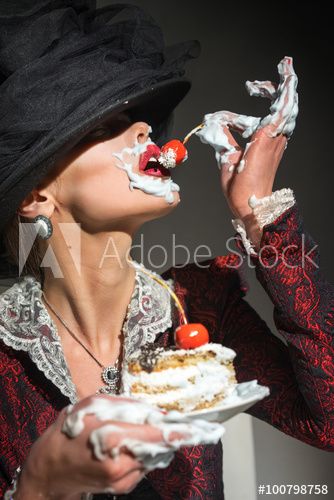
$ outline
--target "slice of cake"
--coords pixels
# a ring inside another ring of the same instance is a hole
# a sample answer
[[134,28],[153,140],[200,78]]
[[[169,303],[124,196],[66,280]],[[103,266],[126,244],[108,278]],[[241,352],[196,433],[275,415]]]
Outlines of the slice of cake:
[[216,343],[206,343],[198,347],[184,349],[175,347],[163,348],[150,344],[142,348],[129,362],[123,374],[123,388],[125,394],[167,410],[175,410],[186,412],[213,407],[224,400],[234,389],[236,382],[233,360],[236,355],[235,351]]

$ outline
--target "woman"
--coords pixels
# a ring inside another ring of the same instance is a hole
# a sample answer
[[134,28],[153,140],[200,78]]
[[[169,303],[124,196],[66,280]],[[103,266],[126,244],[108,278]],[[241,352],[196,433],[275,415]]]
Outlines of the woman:
[[[169,345],[178,317],[167,293],[128,257],[133,236],[143,223],[170,213],[180,202],[178,187],[167,175],[158,179],[141,170],[156,149],[149,133],[162,144],[170,114],[190,86],[181,78],[183,62],[190,57],[190,45],[177,46],[163,53],[158,28],[137,8],[110,7],[100,12],[91,11],[82,2],[46,2],[9,21],[4,15],[8,48],[19,49],[14,62],[2,55],[9,75],[2,84],[2,96],[16,95],[16,101],[3,101],[11,112],[2,114],[1,206],[3,238],[12,258],[19,267],[18,245],[12,235],[15,222],[17,240],[18,220],[32,223],[39,233],[25,267],[26,276],[1,296],[1,358],[2,426],[1,492],[16,499],[45,498],[80,498],[81,493],[105,492],[137,499],[224,498],[221,477],[221,445],[195,445],[179,449],[168,467],[151,471],[124,447],[117,460],[94,460],[88,440],[92,432],[102,426],[96,413],[87,417],[81,433],[72,440],[62,431],[68,404],[73,417],[90,404],[92,394],[109,404],[112,412],[124,403],[107,381],[101,381],[101,368],[107,367],[116,374],[127,356],[140,345],[151,342]],[[273,182],[289,135],[273,120],[255,130],[246,156],[236,144],[229,131],[232,118],[223,130],[231,147],[220,150],[222,187],[243,238],[238,247],[247,255],[246,247],[255,263],[257,275],[275,305],[275,322],[287,345],[277,338],[243,298],[245,291],[237,271],[239,260],[235,252],[209,260],[206,267],[193,265],[171,269],[162,276],[173,286],[191,321],[205,323],[214,342],[221,342],[238,352],[235,365],[239,382],[255,378],[270,389],[270,395],[248,411],[288,434],[314,446],[333,451],[334,438],[331,414],[333,406],[332,314],[333,290],[310,259],[301,259],[315,244],[308,235],[302,248],[303,227],[291,190],[272,193]],[[108,433],[107,450],[116,449],[124,436],[163,445],[162,433],[155,425],[117,421],[118,431]],[[25,35],[32,27],[43,35],[36,45]],[[108,63],[118,77],[117,89],[106,72]],[[231,166],[240,165],[241,158],[247,160],[244,169],[234,175]],[[18,466],[23,466],[15,486],[9,487]],[[114,19],[121,11],[131,16],[127,21]],[[250,196],[256,195],[254,209],[249,204]],[[45,253],[45,268],[39,266]],[[317,263],[316,250],[310,256]]]

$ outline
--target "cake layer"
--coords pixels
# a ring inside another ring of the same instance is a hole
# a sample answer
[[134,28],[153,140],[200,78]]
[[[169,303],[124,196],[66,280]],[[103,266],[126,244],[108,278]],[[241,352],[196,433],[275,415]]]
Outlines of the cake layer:
[[123,385],[126,393],[136,398],[168,410],[175,409],[181,411],[190,411],[215,405],[218,401],[222,400],[232,392],[236,383],[235,375],[232,361],[236,354],[233,350],[224,347],[219,344],[206,344],[197,348],[188,350],[155,348],[151,346],[137,355],[129,364],[123,375]]
[[214,359],[223,364],[227,364],[232,362],[236,354],[233,350],[225,347],[219,344],[212,343],[208,343],[193,349],[165,349],[151,344],[146,346],[129,361],[129,371],[135,373],[143,370],[149,372],[153,371],[158,371],[172,367],[193,365],[203,361],[208,361]]

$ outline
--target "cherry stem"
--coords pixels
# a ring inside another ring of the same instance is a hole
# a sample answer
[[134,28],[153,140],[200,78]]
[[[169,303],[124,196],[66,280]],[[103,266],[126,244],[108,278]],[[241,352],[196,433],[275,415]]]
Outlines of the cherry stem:
[[193,134],[198,130],[204,127],[204,124],[203,123],[197,126],[189,132],[186,136],[183,141],[183,144],[187,144],[186,143]]
[[145,270],[145,269],[141,268],[142,271],[148,275],[153,279],[163,286],[167,290],[174,300],[181,314],[184,324],[188,324],[188,321],[183,307],[179,299],[175,293],[167,284],[167,283],[156,276],[152,274]]

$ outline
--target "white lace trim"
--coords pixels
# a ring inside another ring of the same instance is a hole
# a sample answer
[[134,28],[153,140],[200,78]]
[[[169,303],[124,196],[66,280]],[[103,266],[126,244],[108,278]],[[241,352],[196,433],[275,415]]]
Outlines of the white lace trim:
[[[136,277],[137,285],[135,289],[130,302],[129,315],[124,326],[124,360],[129,359],[135,351],[145,344],[154,342],[155,338],[157,334],[165,331],[172,326],[172,300],[170,295],[167,290],[144,272],[140,269],[146,269],[143,265],[133,262],[136,269]],[[174,288],[173,280],[163,280],[156,272],[150,271],[149,272],[168,284],[170,288]]]
[[[54,323],[41,298],[42,291],[40,283],[32,274],[24,277],[0,295],[0,338],[7,345],[16,350],[22,350],[27,352],[40,371],[74,404],[77,400],[76,389],[63,353],[61,341]],[[124,350],[123,355],[125,360],[142,345],[154,341],[157,334],[165,331],[172,326],[172,299],[167,290],[139,269],[144,267],[134,261],[136,270],[135,287],[129,304],[127,316],[124,325]],[[168,285],[173,288],[173,280],[167,280]],[[148,271],[162,279],[158,274]]]
[[0,337],[5,344],[16,350],[27,351],[31,359],[50,381],[59,388],[62,393],[72,401],[76,396],[75,387],[71,379],[69,370],[64,357],[60,339],[55,326],[41,299],[41,285],[35,277],[29,275],[23,277],[22,281],[16,282],[10,288],[0,295]]
[[242,220],[240,219],[232,219],[232,224],[234,228],[240,235],[244,246],[246,251],[249,255],[255,255],[257,254],[251,241],[247,238],[247,234],[245,226]]
[[258,224],[261,229],[266,225],[271,223],[285,211],[294,205],[295,199],[292,189],[288,188],[284,188],[274,192],[269,196],[258,198],[254,195],[251,196],[248,201],[249,205],[252,209]]
[[5,491],[3,499],[6,500],[13,500],[13,494],[17,492],[17,485],[20,473],[21,473],[21,466],[19,466],[16,470],[12,479],[12,482],[9,488]]
[[[292,207],[295,203],[295,199],[293,191],[291,188],[283,188],[274,192],[270,195],[262,198],[257,198],[254,194],[249,198],[248,203],[252,210],[260,229],[263,229],[264,226],[273,222],[288,209]],[[248,255],[257,255],[253,244],[250,239],[248,239],[244,223],[241,219],[232,219],[232,224],[235,230],[240,234],[243,244]]]

